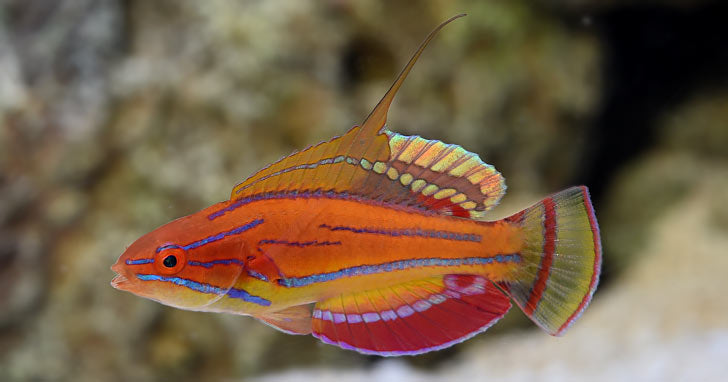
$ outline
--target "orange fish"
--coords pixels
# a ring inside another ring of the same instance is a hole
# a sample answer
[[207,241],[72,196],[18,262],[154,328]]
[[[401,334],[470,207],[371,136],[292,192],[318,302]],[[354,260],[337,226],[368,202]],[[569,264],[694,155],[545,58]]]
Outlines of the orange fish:
[[364,123],[335,138],[279,160],[235,186],[229,199],[160,227],[135,241],[111,268],[118,274],[112,281],[113,287],[181,309],[250,315],[288,334],[312,334],[324,342],[363,353],[389,356],[418,354],[451,346],[489,328],[510,309],[512,300],[537,324],[551,335],[561,335],[585,310],[598,283],[601,261],[599,230],[586,186],[574,187],[545,198],[541,202],[503,220],[487,221],[482,218],[506,193],[502,174],[460,146],[394,133],[385,127],[387,112],[395,94],[427,44],[441,28],[462,14],[439,25],[426,39]]

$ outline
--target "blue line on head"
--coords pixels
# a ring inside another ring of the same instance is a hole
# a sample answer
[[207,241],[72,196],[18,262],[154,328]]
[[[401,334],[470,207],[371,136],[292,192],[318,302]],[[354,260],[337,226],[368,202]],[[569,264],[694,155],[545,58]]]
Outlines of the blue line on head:
[[208,284],[200,283],[192,280],[176,277],[170,277],[151,274],[138,274],[136,277],[143,281],[154,281],[169,282],[179,286],[183,286],[201,293],[208,293],[220,295],[225,293],[224,289]]
[[156,252],[158,253],[164,250],[169,249],[183,249],[183,247],[176,244],[167,244],[157,248]]
[[268,306],[272,304],[269,300],[256,296],[250,294],[246,291],[242,289],[231,288],[227,293],[228,296],[232,298],[238,298],[243,300],[249,302],[264,306]]
[[136,277],[143,281],[153,281],[168,282],[191,289],[198,292],[209,294],[221,295],[225,294],[232,298],[241,299],[247,302],[249,302],[264,306],[272,305],[270,301],[264,298],[249,294],[246,290],[234,288],[226,289],[215,286],[209,284],[201,283],[192,280],[176,277],[170,277],[151,274],[138,274]]
[[256,219],[244,225],[231,229],[231,230],[219,233],[183,246],[176,244],[168,244],[158,247],[156,251],[157,253],[166,249],[175,248],[185,250],[194,249],[213,242],[221,240],[228,236],[242,233],[263,223],[264,219]]
[[136,259],[132,260],[128,259],[124,262],[128,265],[138,265],[151,263],[155,262],[153,258],[144,258],[142,259]]
[[206,262],[192,261],[188,261],[188,264],[192,266],[201,266],[206,268],[210,268],[215,265],[220,264],[228,265],[233,264],[244,266],[244,262],[240,260],[236,259],[219,259]]

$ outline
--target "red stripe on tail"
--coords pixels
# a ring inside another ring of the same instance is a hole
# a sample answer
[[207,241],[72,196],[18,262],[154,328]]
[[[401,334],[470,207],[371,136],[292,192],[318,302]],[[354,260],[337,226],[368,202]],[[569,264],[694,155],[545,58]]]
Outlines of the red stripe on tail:
[[535,282],[524,310],[525,314],[532,314],[535,310],[539,301],[544,293],[552,265],[555,248],[556,229],[555,210],[554,202],[552,198],[546,198],[543,202],[545,210],[544,219],[544,227],[545,231],[544,240],[544,255],[541,262],[536,282]]

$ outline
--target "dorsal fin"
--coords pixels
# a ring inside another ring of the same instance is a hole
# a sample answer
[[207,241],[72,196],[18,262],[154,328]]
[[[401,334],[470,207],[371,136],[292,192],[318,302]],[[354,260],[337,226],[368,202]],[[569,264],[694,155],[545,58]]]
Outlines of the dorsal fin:
[[410,59],[406,66],[402,70],[393,84],[366,119],[362,125],[362,133],[365,135],[372,135],[381,133],[386,121],[389,108],[394,97],[418,59],[429,43],[442,28],[451,22],[459,18],[466,16],[466,14],[460,14],[450,18],[439,25],[433,30],[421,44],[418,49]]
[[426,140],[416,136],[408,137],[391,132],[384,128],[387,112],[394,96],[419,56],[438,31],[453,20],[463,16],[458,14],[438,26],[424,41],[361,127],[355,126],[342,136],[295,153],[272,164],[237,185],[230,196],[233,200],[260,195],[270,195],[288,193],[300,194],[304,193],[331,192],[357,196],[369,200],[423,209],[443,214],[474,218],[481,218],[484,213],[499,201],[505,190],[502,176],[491,166],[483,163],[477,155],[466,151],[459,146]]

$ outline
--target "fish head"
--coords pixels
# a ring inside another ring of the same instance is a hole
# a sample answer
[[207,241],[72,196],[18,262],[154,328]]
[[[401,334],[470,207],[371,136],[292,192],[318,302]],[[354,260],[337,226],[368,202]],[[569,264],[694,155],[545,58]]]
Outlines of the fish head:
[[111,268],[116,274],[110,284],[115,288],[174,307],[191,310],[203,310],[224,296],[234,286],[245,267],[244,241],[237,235],[221,235],[219,229],[225,231],[225,227],[211,227],[203,211],[199,213],[175,220],[141,237],[128,247]]

